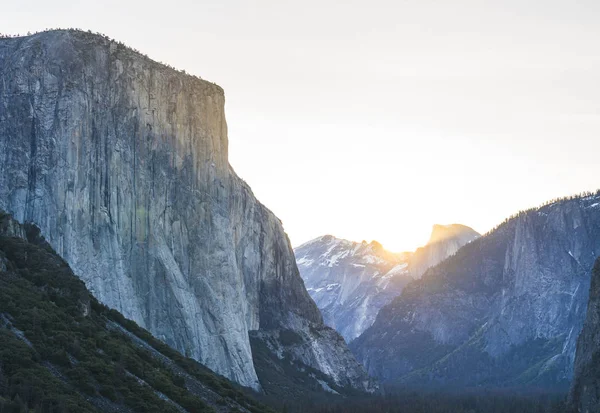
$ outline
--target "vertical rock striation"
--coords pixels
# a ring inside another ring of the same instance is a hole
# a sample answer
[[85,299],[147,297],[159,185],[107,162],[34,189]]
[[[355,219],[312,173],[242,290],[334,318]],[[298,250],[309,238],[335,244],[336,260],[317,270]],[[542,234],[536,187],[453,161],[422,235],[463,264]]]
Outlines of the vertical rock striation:
[[595,259],[600,253],[600,192],[592,195],[562,200],[518,214],[487,235],[463,247],[453,256],[427,271],[422,278],[408,285],[400,296],[380,311],[375,323],[351,344],[351,348],[370,373],[385,380],[418,385],[468,386],[479,385],[566,387],[572,378],[576,341],[585,317],[590,281],[590,272]]
[[[228,162],[227,127],[224,114],[224,95],[221,87],[163,66],[107,38],[77,31],[51,31],[31,36],[0,40],[0,207],[14,214],[19,221],[33,221],[57,252],[65,259],[98,299],[123,313],[173,347],[242,385],[260,388],[252,357],[248,331],[285,328],[305,330],[307,325],[322,325],[321,315],[306,291],[297,270],[292,249],[279,220],[255,198],[248,186],[236,176]],[[361,379],[352,384],[364,389],[365,374],[355,360],[343,369],[353,369]],[[322,361],[311,366],[320,371],[335,371],[341,367]]]
[[600,409],[600,257],[596,262],[593,271],[586,317],[583,329],[578,338],[573,380],[569,400],[570,406],[573,412],[582,413],[597,413]]

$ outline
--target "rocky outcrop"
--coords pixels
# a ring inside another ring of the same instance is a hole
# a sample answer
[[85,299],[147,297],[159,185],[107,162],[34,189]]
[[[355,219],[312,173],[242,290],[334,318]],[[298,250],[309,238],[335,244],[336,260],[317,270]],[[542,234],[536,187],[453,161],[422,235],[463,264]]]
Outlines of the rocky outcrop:
[[593,271],[586,317],[583,329],[578,338],[573,380],[569,397],[569,404],[572,411],[579,413],[597,413],[600,409],[600,257],[596,262]]
[[416,278],[420,277],[425,270],[453,254],[462,246],[478,237],[478,233],[466,226],[456,224],[447,226],[435,224],[428,244],[412,253],[392,253],[386,250],[376,241],[359,243],[336,238],[330,235],[319,237],[300,246],[295,249],[296,259],[300,272],[309,293],[322,313],[326,324],[336,329],[349,342],[357,337],[367,328],[372,325],[379,310],[399,295],[406,284]]
[[[279,220],[255,198],[248,186],[236,176],[228,162],[228,145],[223,90],[214,84],[163,66],[107,38],[77,31],[51,31],[31,36],[0,40],[0,207],[14,214],[18,220],[35,222],[56,251],[65,259],[99,300],[140,324],[166,343],[240,384],[258,389],[260,385],[253,363],[248,331],[272,331],[284,328],[311,334],[307,326],[322,326],[321,315],[307,293],[298,272],[290,244]],[[323,373],[352,368],[362,379],[353,384],[363,389],[366,374],[354,360],[344,367],[322,360],[310,366]],[[335,349],[346,351],[342,343]]]
[[600,251],[600,193],[562,200],[518,214],[485,236],[463,247],[453,256],[427,271],[423,277],[407,286],[400,297],[381,310],[374,324],[351,344],[351,348],[370,373],[387,381],[418,385],[471,386],[475,385],[538,386],[567,386],[572,378],[576,339],[583,325],[588,298],[591,268]]
[[413,278],[419,278],[424,274],[426,270],[438,264],[450,256],[455,254],[460,248],[468,243],[473,241],[481,236],[478,232],[467,226],[459,224],[443,225],[435,224],[432,229],[429,241],[426,245],[416,250],[411,256],[410,264],[408,269]]

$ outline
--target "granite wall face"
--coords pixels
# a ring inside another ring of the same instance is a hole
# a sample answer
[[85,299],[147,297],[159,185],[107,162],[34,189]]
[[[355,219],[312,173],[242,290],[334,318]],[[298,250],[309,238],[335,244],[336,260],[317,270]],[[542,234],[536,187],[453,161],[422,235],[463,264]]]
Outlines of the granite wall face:
[[[16,220],[34,222],[57,252],[65,259],[100,301],[116,309],[172,346],[240,384],[260,389],[249,342],[249,330],[307,329],[306,325],[322,325],[320,313],[307,293],[296,266],[292,249],[280,221],[254,197],[249,187],[234,172],[228,162],[228,145],[223,90],[214,84],[161,65],[107,38],[78,31],[51,31],[31,36],[0,40],[0,207],[15,215]],[[357,376],[368,377],[354,359],[342,369],[354,369]],[[322,361],[313,365],[318,370],[335,371],[341,367]]]
[[600,250],[600,193],[557,202],[518,214],[487,235],[464,246],[454,255],[426,272],[421,279],[409,284],[398,298],[380,311],[374,325],[351,344],[351,348],[370,373],[384,380],[418,385],[449,386],[500,386],[567,387],[572,379],[576,342],[586,316],[591,270]]

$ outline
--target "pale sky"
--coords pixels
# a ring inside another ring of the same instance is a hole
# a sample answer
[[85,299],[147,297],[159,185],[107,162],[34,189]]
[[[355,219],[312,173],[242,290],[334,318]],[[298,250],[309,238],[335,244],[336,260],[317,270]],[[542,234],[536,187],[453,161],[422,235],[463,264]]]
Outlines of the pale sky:
[[179,0],[161,1],[113,0],[101,1],[31,0],[24,2],[1,0],[0,33],[20,33],[58,27],[76,27],[103,32],[157,59],[219,84],[225,89],[230,145],[230,161],[237,173],[250,184],[258,198],[281,218],[294,246],[326,233],[357,241],[376,239],[391,251],[411,250],[427,240],[432,224],[464,223],[483,233],[519,210],[537,205],[551,198],[600,188],[600,0],[511,0],[299,1]]

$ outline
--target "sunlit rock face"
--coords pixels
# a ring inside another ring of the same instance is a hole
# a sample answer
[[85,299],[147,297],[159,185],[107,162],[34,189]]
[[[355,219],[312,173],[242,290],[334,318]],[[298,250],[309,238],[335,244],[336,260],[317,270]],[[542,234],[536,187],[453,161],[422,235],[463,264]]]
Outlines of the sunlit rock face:
[[437,264],[457,251],[460,247],[477,238],[479,234],[470,228],[462,225],[434,225],[429,243],[413,253],[390,253],[375,241],[358,243],[336,238],[330,235],[323,236],[308,242],[295,249],[297,263],[309,293],[322,313],[326,324],[336,329],[349,342],[357,337],[367,328],[372,325],[379,310],[399,295],[408,282],[420,277],[425,269]]
[[433,227],[428,243],[423,247],[417,249],[411,256],[409,268],[410,274],[415,278],[420,278],[427,269],[436,265],[448,257],[455,254],[461,247],[480,237],[479,233],[467,226],[459,224],[443,225],[436,224]]
[[567,387],[572,377],[576,341],[583,324],[588,298],[591,268],[600,251],[600,195],[591,195],[557,202],[518,214],[487,235],[463,247],[453,256],[427,271],[421,279],[408,285],[400,297],[381,310],[374,324],[351,344],[351,348],[370,373],[387,381],[418,385],[466,386],[486,385]]
[[593,270],[587,311],[583,329],[578,339],[577,344],[574,372],[574,376],[569,397],[569,405],[573,412],[586,413],[596,413],[600,407],[600,257],[596,262]]
[[[247,185],[235,175],[228,161],[227,128],[224,113],[224,95],[221,87],[163,66],[118,43],[96,35],[72,31],[53,31],[31,36],[0,40],[0,206],[21,221],[32,221],[99,300],[123,313],[175,348],[242,385],[259,388],[249,340],[249,331],[288,328],[311,334],[307,326],[322,326],[322,317],[306,291],[297,270],[292,249],[278,219],[256,199]],[[353,358],[341,367],[321,358],[310,366],[325,373],[350,369],[363,379],[352,383],[362,389],[366,374]],[[330,346],[333,351],[347,351],[343,343]]]

